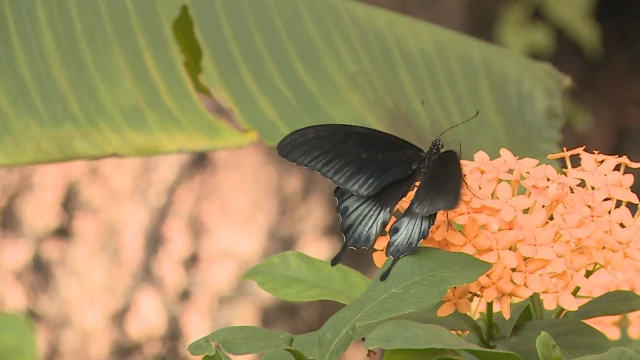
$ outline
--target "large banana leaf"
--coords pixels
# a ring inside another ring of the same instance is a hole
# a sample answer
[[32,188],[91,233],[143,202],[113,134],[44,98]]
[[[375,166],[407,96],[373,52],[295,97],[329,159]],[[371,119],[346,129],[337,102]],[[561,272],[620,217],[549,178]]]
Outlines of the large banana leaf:
[[[500,147],[507,147],[519,155],[541,157],[556,149],[563,118],[561,104],[563,87],[561,74],[547,64],[536,62],[493,45],[401,15],[352,1],[328,0],[232,0],[152,1],[96,0],[92,1],[0,0],[0,165],[16,165],[115,155],[134,156],[186,151],[201,151],[243,145],[256,139],[256,132],[271,145],[296,128],[317,123],[355,123],[388,131],[425,146],[441,131],[472,116],[479,109],[478,118],[445,134],[445,141],[460,140],[465,158],[482,148],[495,155]],[[205,99],[220,111],[208,112],[200,100]],[[235,123],[250,131],[241,131],[231,126]]]

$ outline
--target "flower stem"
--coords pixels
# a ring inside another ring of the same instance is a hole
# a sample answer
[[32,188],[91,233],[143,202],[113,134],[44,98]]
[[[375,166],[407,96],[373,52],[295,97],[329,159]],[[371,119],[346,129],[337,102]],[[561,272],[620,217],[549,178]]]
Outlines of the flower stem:
[[[593,268],[589,270],[586,270],[585,275],[586,280],[598,270],[602,268],[597,264],[595,264]],[[566,312],[564,308],[558,306],[558,308],[556,312],[553,316],[553,318],[559,318],[563,316],[565,312]],[[581,288],[577,285],[570,294],[575,297],[577,295]]]
[[543,320],[544,316],[543,307],[542,301],[539,294],[538,293],[534,293],[530,298],[531,303],[533,312],[536,319],[539,320]]
[[486,333],[485,338],[488,346],[492,346],[492,342],[494,338],[494,331],[493,326],[494,322],[493,318],[494,312],[493,306],[493,302],[487,302],[486,315]]

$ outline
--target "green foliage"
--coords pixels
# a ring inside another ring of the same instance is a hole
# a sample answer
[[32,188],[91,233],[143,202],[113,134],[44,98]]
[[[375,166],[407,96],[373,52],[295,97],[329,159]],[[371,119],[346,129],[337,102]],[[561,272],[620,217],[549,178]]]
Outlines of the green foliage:
[[271,350],[265,353],[261,360],[303,360],[307,359],[305,356],[295,350],[288,349],[286,350],[279,349],[275,350]]
[[575,360],[640,360],[640,355],[628,349],[620,347],[615,347],[610,349],[604,353],[595,355],[589,355],[575,358]]
[[393,317],[398,320],[410,320],[418,323],[438,325],[450,330],[465,331],[469,331],[477,335],[481,335],[482,331],[481,327],[468,315],[455,312],[445,317],[441,317],[436,314],[437,310],[443,303],[438,301],[437,305],[426,310],[418,311]]
[[611,347],[611,343],[607,337],[595,329],[579,320],[560,318],[561,319],[537,320],[533,320],[525,323],[514,330],[510,337],[504,337],[496,340],[497,348],[512,351],[521,355],[523,359],[535,359],[538,353],[536,346],[536,340],[543,330],[554,339],[556,344],[562,349],[563,353],[572,357],[601,353],[607,350]]
[[231,360],[230,357],[223,352],[221,351],[216,351],[215,354],[211,355],[205,355],[203,358],[203,360]]
[[320,335],[319,330],[310,333],[302,334],[294,336],[293,347],[309,357],[310,358],[316,358],[318,355],[318,350],[320,346]]
[[640,354],[640,340],[632,342],[625,347],[627,348],[639,354]]
[[505,319],[504,315],[500,312],[495,315],[494,320],[501,332],[506,337],[511,336],[512,332],[515,327],[533,319],[534,318],[532,309],[529,301],[523,301],[516,304],[511,305],[511,315],[509,319]]
[[536,341],[539,357],[540,360],[561,360],[565,359],[588,360],[640,360],[640,355],[629,349],[621,347],[613,347],[605,352],[593,355],[588,355],[575,357],[565,352],[557,345],[549,334],[543,331]]
[[[111,156],[142,156],[167,153],[204,151],[241,146],[261,138],[271,146],[288,133],[303,126],[322,123],[355,123],[391,132],[423,146],[430,143],[435,133],[467,118],[479,110],[479,118],[446,134],[446,141],[460,140],[466,159],[481,148],[494,157],[502,146],[520,155],[544,159],[548,153],[557,151],[564,118],[562,107],[563,80],[560,73],[547,64],[534,61],[479,40],[421,21],[355,1],[332,0],[214,1],[207,0],[132,2],[98,0],[70,2],[64,12],[52,1],[9,1],[0,8],[0,151],[0,165],[16,165]],[[426,116],[420,100],[426,102]]]
[[[536,55],[548,58],[555,54],[556,42],[555,27],[578,44],[589,59],[595,59],[601,56],[603,50],[601,29],[594,16],[597,0],[516,0],[505,3],[500,9],[495,27],[494,35],[497,42],[511,49],[523,54]],[[538,9],[544,20],[535,20],[532,16]]]
[[[632,360],[637,359],[640,346],[633,342],[625,348],[614,347],[604,335],[580,320],[599,316],[621,314],[638,310],[638,295],[627,291],[616,291],[592,300],[576,311],[559,318],[551,318],[552,311],[543,310],[539,295],[512,305],[511,317],[506,320],[500,311],[493,315],[494,323],[488,324],[486,315],[477,319],[457,312],[441,318],[435,313],[442,303],[441,298],[449,288],[473,281],[490,269],[490,265],[463,253],[453,253],[433,248],[419,248],[415,254],[403,258],[385,282],[380,282],[378,276],[372,281],[351,269],[339,266],[331,267],[323,261],[292,251],[274,255],[248,271],[243,278],[255,281],[267,291],[276,296],[294,301],[334,300],[348,304],[335,314],[319,330],[293,336],[287,333],[246,326],[223,328],[191,344],[188,348],[192,355],[204,355],[206,359],[225,360],[228,354],[264,353],[264,359],[281,359],[300,360],[307,359],[338,360],[352,342],[364,340],[364,345],[371,350],[385,349],[384,360],[447,359],[507,360],[624,359]],[[298,276],[294,279],[282,269],[292,269]],[[486,329],[496,329],[490,337]],[[455,335],[450,330],[463,331]],[[356,286],[362,287],[354,292]],[[388,263],[379,272],[384,271]]]
[[31,322],[27,317],[14,314],[0,312],[0,359],[23,360],[34,360],[37,358],[36,351],[36,343],[34,329]]
[[218,347],[225,352],[237,355],[251,354],[268,352],[272,350],[289,349],[293,341],[293,336],[287,333],[248,326],[236,326],[220,329],[190,344],[187,350],[193,355],[214,355],[219,352]]
[[[382,282],[376,278],[364,294],[355,301],[339,311],[326,322],[320,329],[319,359],[338,359],[351,343],[365,336],[377,326],[393,317],[431,307],[439,301],[449,288],[469,283],[490,269],[490,265],[466,254],[448,252],[433,248],[420,248],[414,255],[405,257],[396,267],[386,281]],[[390,258],[381,271],[391,264]]]
[[550,335],[547,332],[544,331],[537,337],[536,342],[536,346],[538,354],[541,360],[563,360],[563,356],[561,350]]
[[398,350],[389,350],[385,352],[383,360],[461,360],[465,358],[463,356],[452,350],[434,349],[409,350],[404,349]]
[[320,300],[330,300],[345,304],[352,302],[366,290],[371,280],[362,274],[343,265],[338,265],[334,268],[327,262],[315,259],[296,251],[288,251],[273,256],[246,272],[243,279],[248,280],[254,280],[264,290],[284,300],[295,302],[300,302]]
[[535,6],[530,1],[522,0],[506,2],[499,10],[494,31],[494,37],[497,42],[518,53],[536,55],[549,58],[555,52],[555,33],[553,27],[547,22],[540,20],[532,20],[531,17]]
[[627,291],[620,290],[607,293],[590,301],[581,307],[576,312],[567,313],[566,317],[569,318],[583,320],[602,316],[619,315],[628,313],[640,310],[640,295],[639,295],[632,291]]
[[547,20],[558,28],[568,37],[576,42],[582,49],[587,58],[594,59],[601,56],[603,50],[601,29],[595,18],[595,11],[598,0],[565,0],[561,1],[553,0],[540,0],[540,11]]
[[379,326],[369,334],[365,342],[365,346],[370,349],[382,348],[385,349],[444,349],[465,351],[473,355],[480,360],[521,360],[520,356],[510,352],[488,349],[472,344],[453,334],[449,330],[435,325],[425,324],[420,324],[409,321],[401,320],[396,320],[385,323]]
[[[595,8],[598,0],[513,0],[504,3],[499,9],[494,29],[494,38],[496,42],[518,53],[546,58],[551,58],[556,51],[556,28],[560,30],[570,39],[580,45],[586,57],[593,60],[598,59],[603,53],[601,29],[595,18]],[[593,115],[584,107],[566,95],[563,100],[567,123],[579,133],[584,133],[590,130],[594,124]],[[536,19],[532,16],[537,9],[542,16],[542,19]]]

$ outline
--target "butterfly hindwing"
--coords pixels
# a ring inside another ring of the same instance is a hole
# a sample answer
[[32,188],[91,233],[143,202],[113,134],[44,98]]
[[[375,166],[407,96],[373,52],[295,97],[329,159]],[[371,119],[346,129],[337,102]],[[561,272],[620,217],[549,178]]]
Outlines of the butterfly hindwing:
[[419,245],[420,241],[426,237],[435,221],[437,213],[434,213],[428,216],[424,216],[412,217],[404,216],[397,221],[391,228],[389,232],[390,240],[386,250],[386,256],[394,259],[391,264],[380,277],[381,282],[385,280],[399,259],[405,255],[413,253]]
[[339,187],[335,189],[334,194],[337,201],[337,211],[341,218],[340,227],[346,242],[332,261],[333,267],[339,262],[348,248],[357,249],[371,248],[380,234],[391,218],[394,207],[405,195],[417,177],[413,174],[407,178],[394,182],[375,195],[367,197],[352,194]]
[[327,124],[307,127],[293,132],[280,141],[277,146],[277,150],[280,156],[294,163],[316,171],[350,193],[362,196],[369,196],[378,192],[385,186],[410,175],[424,158],[425,154],[422,149],[402,139],[390,134],[369,128],[352,125],[338,124]]
[[404,216],[397,221],[391,228],[389,232],[390,238],[389,244],[386,249],[386,254],[388,257],[399,258],[414,251],[417,247],[422,239],[426,238],[432,225],[435,221],[437,213],[435,213],[428,216],[412,217]]
[[448,150],[441,153],[431,161],[426,164],[426,169],[421,178],[419,186],[412,201],[404,216],[425,216],[443,210],[450,210],[456,208],[460,200],[463,177],[459,158],[457,153],[451,150]]
[[423,174],[420,180],[420,184],[411,203],[403,215],[391,228],[389,232],[390,238],[386,251],[387,256],[393,258],[392,263],[381,276],[381,280],[386,279],[396,262],[403,256],[414,252],[422,239],[426,238],[435,221],[438,211],[445,210],[450,210],[458,206],[463,178],[458,154],[453,151],[449,150],[440,153],[427,163]]

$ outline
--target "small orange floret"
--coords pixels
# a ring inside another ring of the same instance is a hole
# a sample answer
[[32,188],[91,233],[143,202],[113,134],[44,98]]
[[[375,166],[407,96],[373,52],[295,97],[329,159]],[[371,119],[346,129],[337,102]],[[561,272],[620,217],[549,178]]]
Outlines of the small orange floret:
[[578,155],[582,153],[586,147],[587,146],[583,146],[578,148],[567,151],[566,148],[563,148],[563,152],[552,154],[550,154],[546,157],[549,159],[556,159],[567,158],[574,155]]

